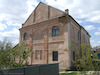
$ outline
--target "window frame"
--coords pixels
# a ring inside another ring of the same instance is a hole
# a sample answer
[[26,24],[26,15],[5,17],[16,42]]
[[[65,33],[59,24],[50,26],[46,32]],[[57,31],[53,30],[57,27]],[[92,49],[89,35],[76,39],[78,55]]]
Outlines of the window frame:
[[58,61],[58,51],[53,51],[52,54],[52,61]]
[[80,40],[80,32],[78,30],[78,40]]
[[74,62],[76,58],[76,54],[74,50],[73,52],[73,60]]
[[85,34],[83,34],[83,41],[85,44]]
[[27,40],[28,38],[28,37],[27,33],[24,33],[24,40]]
[[40,50],[40,60],[42,60],[42,50]]
[[35,54],[35,59],[38,59],[38,51],[36,49]]
[[53,26],[52,31],[52,37],[57,36],[58,36],[58,26]]

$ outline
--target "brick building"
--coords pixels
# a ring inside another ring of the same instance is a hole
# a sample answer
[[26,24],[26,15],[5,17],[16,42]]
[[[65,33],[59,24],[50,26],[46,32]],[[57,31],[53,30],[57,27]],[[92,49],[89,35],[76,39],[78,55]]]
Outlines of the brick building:
[[[28,46],[32,51],[32,55],[29,57],[28,58],[29,64],[33,65],[34,64],[42,64],[55,63],[59,63],[60,68],[68,68],[68,70],[71,66],[71,54],[73,57],[74,60],[75,58],[75,50],[72,46],[70,40],[73,40],[78,43],[81,43],[82,40],[85,43],[87,43],[88,40],[89,42],[90,36],[87,31],[74,20],[69,14],[68,9],[64,10],[66,11],[64,12],[60,10],[45,4],[41,2],[40,2],[33,12],[31,14],[24,24],[22,24],[22,28],[18,29],[20,30],[20,42],[24,40],[26,40]],[[70,51],[69,49],[70,46]]]
[[97,56],[99,60],[100,58],[100,46],[97,46],[92,49],[93,53],[93,56]]

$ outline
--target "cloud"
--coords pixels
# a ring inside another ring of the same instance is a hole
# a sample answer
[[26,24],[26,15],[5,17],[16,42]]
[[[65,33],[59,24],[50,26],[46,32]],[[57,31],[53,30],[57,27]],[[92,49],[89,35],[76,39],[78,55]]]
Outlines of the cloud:
[[100,43],[100,41],[97,42]]
[[17,24],[21,24],[25,22],[25,21],[31,13],[32,11],[33,9],[34,11],[34,5],[35,7],[38,3],[37,0],[19,0],[21,1],[15,0],[0,0],[0,10],[3,10],[1,11],[0,12],[0,21],[7,20],[5,21],[12,22],[15,27],[16,22]]
[[92,25],[86,25],[83,27],[87,30],[92,30],[97,29]]
[[85,21],[93,22],[98,23],[96,22],[100,23],[100,17],[99,12],[100,14],[100,9],[99,4],[100,6],[100,0],[95,0],[97,1],[93,0],[45,0],[46,3],[55,7],[64,11],[65,9],[69,9],[70,14],[75,18],[85,19]]
[[95,35],[100,35],[100,32],[95,32]]
[[[1,9],[0,14],[0,40],[1,40],[5,37],[6,37],[10,40],[16,44],[19,42],[19,32],[17,28],[21,27],[21,23],[22,25],[25,21],[27,19],[34,9],[39,2],[36,0],[19,0],[21,1],[15,0],[0,0],[0,11]],[[6,31],[2,32],[1,31],[1,30],[5,30],[6,28]],[[8,30],[7,27],[10,28],[11,26],[10,32],[9,29]]]
[[[15,28],[10,31],[0,32],[0,38],[1,40],[5,37],[10,40],[10,41],[15,43],[16,45],[18,43],[19,37],[19,30],[16,28]],[[1,37],[2,37],[2,38],[1,39]]]
[[98,29],[100,32],[100,27]]
[[28,0],[27,2],[28,8],[28,12],[29,16],[31,12],[32,14],[32,12],[38,4],[39,2],[36,0]]
[[16,23],[9,21],[8,21],[5,23],[9,26],[17,26],[21,27],[21,24]]
[[90,40],[91,44],[92,43],[96,42],[94,40]]
[[97,45],[97,43],[93,43],[96,41],[92,39],[90,41],[92,47],[98,46]]
[[8,27],[4,24],[0,23],[0,31],[6,29]]
[[[92,47],[95,47],[100,45],[100,41],[96,42],[97,40],[93,40],[93,38],[90,41]],[[96,42],[96,43],[95,43]]]
[[85,22],[82,20],[76,19],[76,21],[80,24]]

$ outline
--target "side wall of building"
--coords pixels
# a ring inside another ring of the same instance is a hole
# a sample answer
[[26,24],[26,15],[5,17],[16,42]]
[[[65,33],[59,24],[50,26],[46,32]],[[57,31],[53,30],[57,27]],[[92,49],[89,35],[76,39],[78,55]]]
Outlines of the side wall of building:
[[[35,24],[29,27],[30,26],[26,27],[23,27],[20,31],[21,40],[22,42],[25,33],[29,34],[28,35],[28,39],[27,42],[28,46],[32,49],[32,55],[28,58],[29,64],[40,64],[55,63],[59,63],[60,68],[67,68],[65,67],[69,68],[69,59],[68,44],[68,26],[67,22],[66,24],[61,22],[60,23],[58,18],[56,19],[54,19],[50,20]],[[52,29],[54,26],[58,26],[58,36],[54,36],[53,38],[52,33]],[[58,51],[58,61],[53,61],[53,53],[54,51]]]
[[[71,42],[70,45],[71,49],[70,47],[71,51],[71,59],[74,60],[76,58],[78,58],[78,55],[76,55],[78,49],[80,52],[81,54],[80,44],[85,43],[85,44],[89,44],[90,40],[89,42],[90,36],[85,29],[82,29],[84,28],[80,26],[76,21],[71,18],[70,19],[70,38]],[[72,64],[73,67],[73,62],[71,62]]]

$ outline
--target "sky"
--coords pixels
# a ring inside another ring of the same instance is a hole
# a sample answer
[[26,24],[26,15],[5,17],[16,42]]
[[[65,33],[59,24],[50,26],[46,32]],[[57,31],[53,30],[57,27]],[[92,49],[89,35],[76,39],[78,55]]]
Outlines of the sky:
[[100,44],[100,0],[0,0],[0,41],[2,41],[5,37],[16,45],[17,43],[18,45],[19,39],[19,28],[21,28],[21,24],[23,24],[35,8],[38,4],[40,1],[45,3],[49,5],[54,7],[63,11],[65,11],[65,9],[69,9],[69,14],[82,26],[86,29],[91,36],[90,41],[92,47],[99,46]]

